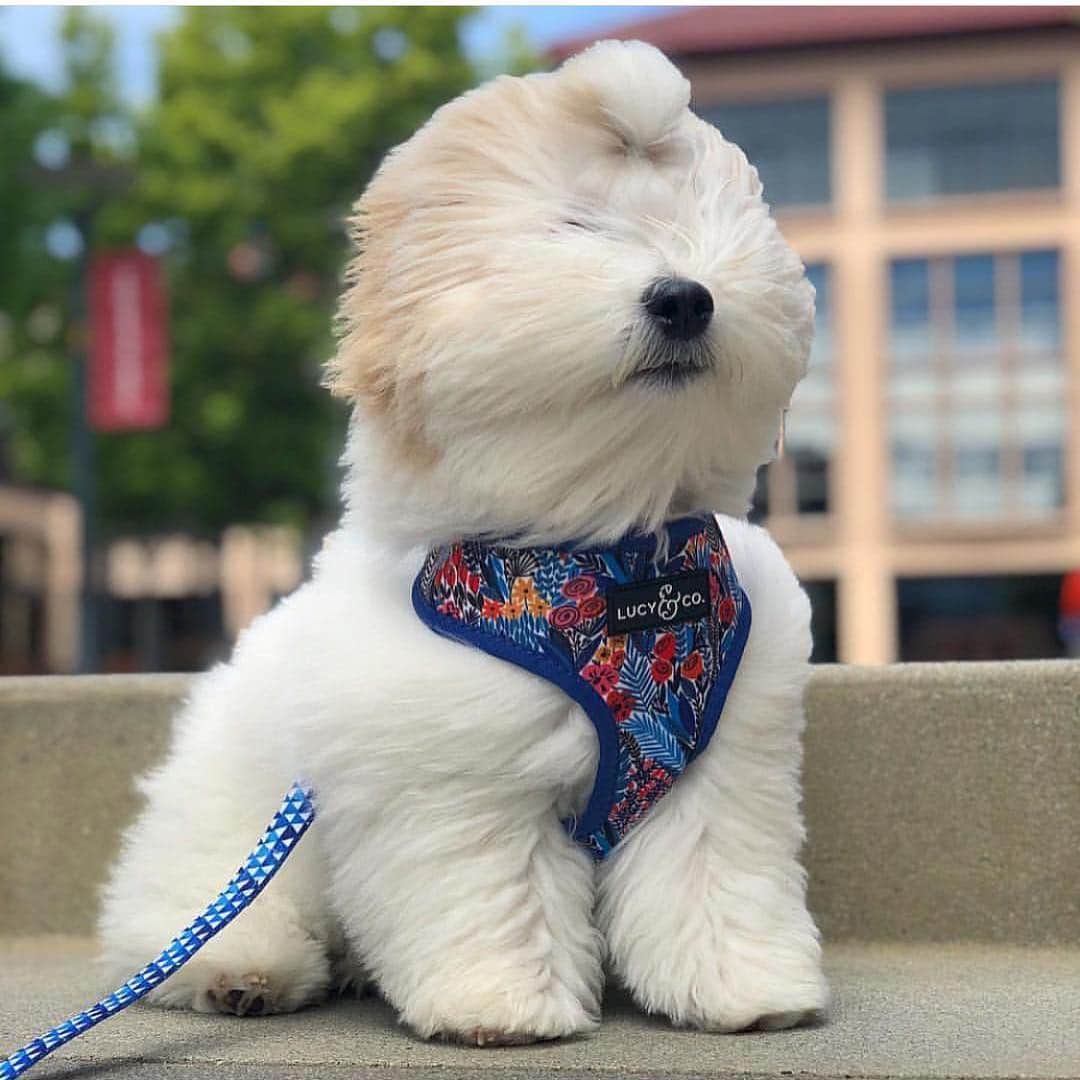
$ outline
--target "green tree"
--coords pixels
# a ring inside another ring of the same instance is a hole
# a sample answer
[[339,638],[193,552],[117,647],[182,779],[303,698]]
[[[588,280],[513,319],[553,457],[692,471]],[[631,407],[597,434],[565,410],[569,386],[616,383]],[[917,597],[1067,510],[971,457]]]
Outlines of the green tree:
[[332,349],[331,318],[346,254],[344,221],[350,206],[386,150],[410,134],[438,105],[470,85],[474,76],[457,43],[462,8],[285,8],[192,8],[162,41],[161,98],[141,122],[137,202],[144,219],[167,223],[175,245],[168,258],[173,349],[173,419],[166,431],[102,439],[103,502],[111,520],[125,526],[164,522],[211,531],[233,520],[287,521],[302,525],[331,505],[345,412],[319,386],[321,364]]
[[53,119],[54,106],[48,95],[29,83],[13,79],[0,70],[0,144],[5,162],[0,169],[0,478],[9,472],[37,483],[63,483],[67,475],[47,468],[59,456],[52,452],[62,440],[66,417],[62,411],[68,372],[55,345],[61,335],[59,297],[63,295],[64,279],[59,267],[45,256],[45,230],[55,213],[54,200],[42,199],[30,182],[27,164],[33,160],[34,144]]
[[[343,219],[387,148],[407,137],[438,105],[470,86],[476,77],[458,45],[463,8],[284,8],[187,8],[178,26],[161,37],[160,94],[143,114],[133,119],[118,106],[112,88],[111,39],[106,25],[84,10],[70,11],[63,28],[68,87],[57,97],[0,77],[0,140],[6,161],[27,162],[26,168],[0,170],[0,223],[18,222],[18,229],[0,229],[0,343],[0,406],[7,409],[16,479],[51,486],[69,486],[70,366],[67,329],[73,265],[46,255],[47,226],[95,210],[92,246],[156,244],[164,250],[171,306],[172,418],[163,431],[102,435],[98,440],[98,484],[105,532],[175,529],[212,533],[231,520],[306,523],[332,507],[345,411],[319,386],[322,363],[332,348],[332,313],[347,252]],[[33,162],[43,134],[66,159],[50,178]],[[117,169],[133,174],[127,187],[116,186]]]
[[134,148],[131,124],[118,103],[111,85],[112,37],[108,24],[81,9],[70,9],[62,25],[66,90],[57,96],[0,72],[0,141],[5,166],[0,170],[0,441],[7,445],[0,468],[23,482],[50,487],[69,487],[72,402],[73,297],[77,282],[79,251],[96,238],[79,234],[76,223],[100,207],[96,220],[103,225],[124,203],[114,181],[128,172]]

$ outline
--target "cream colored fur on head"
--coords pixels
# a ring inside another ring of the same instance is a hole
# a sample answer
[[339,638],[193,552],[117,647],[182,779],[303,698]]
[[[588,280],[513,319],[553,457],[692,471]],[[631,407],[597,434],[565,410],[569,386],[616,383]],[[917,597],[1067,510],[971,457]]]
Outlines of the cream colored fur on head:
[[[773,452],[783,410],[805,369],[813,322],[813,289],[768,212],[757,175],[741,151],[688,109],[689,84],[661,54],[645,44],[605,42],[569,61],[558,72],[495,81],[443,107],[416,136],[389,155],[359,202],[353,225],[359,250],[340,312],[344,330],[330,385],[360,404],[348,453],[350,502],[372,526],[396,539],[440,540],[462,535],[515,536],[534,542],[615,538],[633,527],[651,531],[670,515],[707,509],[740,515],[746,510],[757,469]],[[630,379],[652,347],[641,295],[652,281],[674,276],[697,280],[711,291],[716,311],[701,347],[712,370],[678,391],[661,391]]]
[[[646,1010],[713,1032],[790,1026],[818,1013],[826,1001],[816,930],[805,905],[798,773],[810,634],[808,601],[768,534],[731,516],[720,523],[754,616],[746,649],[713,739],[661,802],[599,867],[568,835],[561,820],[580,812],[596,776],[597,736],[586,714],[550,681],[434,633],[413,613],[409,593],[427,541],[480,532],[519,538],[611,537],[693,508],[740,513],[806,358],[813,303],[798,260],[779,238],[745,157],[687,110],[688,84],[660,54],[644,45],[606,43],[551,74],[497,81],[451,104],[387,161],[362,200],[357,220],[361,251],[343,307],[345,331],[332,380],[358,403],[349,445],[346,520],[326,541],[310,581],[246,630],[231,660],[203,677],[180,715],[168,758],[140,782],[147,806],[129,831],[105,892],[100,926],[105,974],[115,984],[143,965],[217,894],[261,832],[294,777],[314,785],[319,819],[264,896],[151,996],[155,1004],[245,1015],[287,1011],[321,1000],[335,985],[371,981],[416,1033],[490,1045],[587,1033],[597,1026],[606,967]],[[643,317],[642,290],[670,274],[704,281],[716,303],[707,337],[689,346],[698,374],[682,387],[637,376],[668,356]]]

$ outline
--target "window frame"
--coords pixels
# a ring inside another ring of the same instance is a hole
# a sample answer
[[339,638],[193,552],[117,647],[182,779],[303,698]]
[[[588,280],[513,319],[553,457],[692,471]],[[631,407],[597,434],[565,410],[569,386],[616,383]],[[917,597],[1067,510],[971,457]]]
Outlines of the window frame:
[[[1067,163],[1063,152],[1066,144],[1064,128],[1067,110],[1065,72],[1057,67],[1020,68],[994,78],[973,76],[968,72],[946,74],[943,70],[938,77],[926,76],[902,80],[892,79],[884,81],[879,85],[880,133],[880,204],[885,213],[909,211],[925,214],[931,207],[975,200],[995,202],[1000,199],[1063,198],[1067,195],[1066,177]],[[1058,180],[1055,184],[1007,187],[987,190],[956,192],[933,192],[923,195],[892,197],[889,192],[889,140],[887,106],[889,95],[930,91],[944,92],[969,90],[976,87],[1028,86],[1053,82],[1057,92],[1057,114],[1056,139]]]
[[797,465],[785,446],[786,420],[778,436],[777,456],[762,468],[761,481],[764,485],[766,494],[766,510],[761,519],[773,530],[779,522],[786,532],[797,531],[803,536],[812,535],[821,528],[807,523],[827,521],[836,514],[835,482],[834,478],[835,460],[839,452],[840,422],[838,404],[836,329],[836,308],[835,269],[826,259],[808,261],[807,271],[820,266],[828,292],[827,318],[830,346],[828,364],[829,404],[809,408],[815,417],[826,417],[833,426],[834,451],[824,462],[824,476],[826,509],[822,511],[799,511]]
[[[890,338],[892,319],[892,267],[897,261],[925,261],[929,272],[928,351],[921,365],[935,380],[921,407],[930,410],[936,421],[934,470],[939,509],[922,514],[904,514],[895,503],[895,438],[891,425],[884,432],[888,492],[886,506],[893,527],[904,535],[944,534],[1015,535],[1018,527],[1059,529],[1069,507],[1069,385],[1072,377],[1064,334],[1065,316],[1062,301],[1066,248],[1022,247],[931,253],[924,256],[886,254],[884,270],[882,376],[883,399],[889,420],[903,410],[914,412],[921,406],[899,400],[891,380],[896,369]],[[1001,507],[982,516],[952,512],[957,451],[950,416],[970,405],[993,405],[1002,420],[998,475],[1002,499]],[[1060,443],[1061,502],[1054,507],[1026,508],[1023,500],[1026,448],[1016,422],[1023,409],[1049,405],[1061,405],[1063,420]],[[955,260],[973,255],[992,257],[994,270],[993,294],[996,347],[983,352],[962,354],[954,346],[955,314]],[[1056,350],[1025,349],[1022,340],[1022,256],[1052,250],[1056,258],[1058,314],[1060,337]],[[992,361],[1001,380],[994,393],[980,394],[960,391],[947,385],[948,376],[973,368],[973,356],[976,364]],[[1060,373],[1062,387],[1041,392],[1024,391],[1017,380],[1024,363],[1032,359],[1051,360]]]
[[[834,161],[834,143],[835,111],[831,88],[823,87],[802,92],[778,94],[768,93],[758,96],[711,96],[705,101],[692,103],[691,108],[703,120],[719,130],[726,140],[728,136],[713,115],[725,109],[731,109],[776,106],[804,103],[824,103],[825,127],[825,161],[826,197],[825,201],[775,203],[770,200],[769,191],[763,179],[764,197],[772,212],[778,215],[831,215],[836,202],[836,183]],[[745,152],[744,146],[735,139],[730,139],[733,143]],[[749,162],[757,169],[757,162],[748,154]]]

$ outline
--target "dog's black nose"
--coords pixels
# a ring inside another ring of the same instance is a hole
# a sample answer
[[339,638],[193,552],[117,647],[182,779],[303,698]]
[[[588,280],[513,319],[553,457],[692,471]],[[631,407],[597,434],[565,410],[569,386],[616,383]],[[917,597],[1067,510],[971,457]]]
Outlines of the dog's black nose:
[[670,278],[655,282],[648,287],[642,297],[642,303],[654,322],[666,337],[675,340],[688,341],[700,336],[706,329],[713,315],[714,305],[710,292],[698,282],[681,278]]

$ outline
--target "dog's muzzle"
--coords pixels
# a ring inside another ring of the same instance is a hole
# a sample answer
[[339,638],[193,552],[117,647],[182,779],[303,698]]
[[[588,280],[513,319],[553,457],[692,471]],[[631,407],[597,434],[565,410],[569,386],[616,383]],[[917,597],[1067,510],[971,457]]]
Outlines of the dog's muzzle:
[[641,303],[647,329],[645,350],[630,380],[667,389],[677,388],[711,369],[714,361],[713,348],[706,333],[713,319],[714,303],[710,292],[698,282],[680,278],[665,278],[651,283],[642,294]]
[[665,278],[651,283],[641,296],[645,329],[645,349],[630,380],[664,389],[676,389],[710,370],[714,363],[714,347],[706,332],[713,320],[714,304],[710,291],[698,282],[680,278]]

